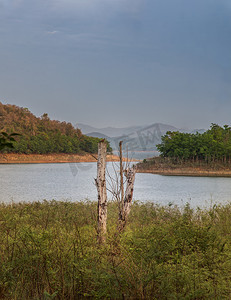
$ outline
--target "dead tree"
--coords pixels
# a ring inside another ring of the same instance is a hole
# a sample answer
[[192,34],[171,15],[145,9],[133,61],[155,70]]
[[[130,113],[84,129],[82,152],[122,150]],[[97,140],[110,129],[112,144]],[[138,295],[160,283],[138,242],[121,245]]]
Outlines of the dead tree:
[[124,172],[126,179],[126,189],[124,199],[120,199],[123,203],[122,210],[120,205],[119,207],[119,229],[121,232],[124,228],[127,222],[128,216],[130,212],[131,208],[132,201],[134,188],[134,184],[136,171],[136,167],[134,166],[130,168],[129,168],[126,170]]
[[119,144],[119,149],[120,167],[120,187],[119,204],[118,202],[119,210],[119,222],[124,219],[124,181],[123,174],[124,172],[123,167],[123,163],[122,146],[122,141],[120,141]]
[[132,197],[133,199],[134,184],[136,171],[136,167],[134,165],[132,168],[128,168],[128,170],[125,170],[125,175],[127,179],[127,183],[125,195],[124,202],[124,222],[126,223],[128,215],[129,215],[131,209]]
[[[118,177],[117,180],[117,188],[115,191],[115,187],[112,193],[115,196],[119,203],[118,202],[119,212],[119,231],[123,230],[126,224],[129,213],[130,213],[132,200],[133,196],[134,185],[136,170],[136,166],[130,167],[129,168],[128,159],[127,157],[127,165],[125,169],[124,170],[123,164],[122,145],[122,141],[120,141],[119,146],[120,168],[120,182],[118,182]],[[125,196],[124,193],[124,186],[126,183],[126,187]],[[125,175],[126,180],[124,183],[124,176],[122,175]],[[119,191],[118,189],[118,184],[120,187]]]
[[101,141],[98,145],[98,151],[97,172],[97,179],[95,179],[95,183],[97,188],[98,194],[98,240],[100,244],[105,242],[106,237],[107,209],[107,202],[106,181],[105,176],[106,166],[107,144],[105,141]]

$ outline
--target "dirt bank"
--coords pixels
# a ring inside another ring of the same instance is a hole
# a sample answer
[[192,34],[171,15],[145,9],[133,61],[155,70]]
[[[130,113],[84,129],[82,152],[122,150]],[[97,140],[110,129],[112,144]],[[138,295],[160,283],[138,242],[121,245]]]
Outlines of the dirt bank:
[[[0,164],[7,164],[34,163],[63,163],[74,162],[72,163],[79,162],[96,162],[97,160],[97,155],[85,154],[86,155],[72,154],[17,154],[12,153],[8,154],[0,154]],[[107,161],[119,161],[118,156],[112,155],[107,155]]]
[[231,170],[209,170],[193,168],[186,168],[180,169],[182,168],[168,169],[155,169],[151,168],[153,169],[138,169],[137,172],[140,173],[149,173],[162,175],[171,176],[186,176],[211,177],[231,177]]

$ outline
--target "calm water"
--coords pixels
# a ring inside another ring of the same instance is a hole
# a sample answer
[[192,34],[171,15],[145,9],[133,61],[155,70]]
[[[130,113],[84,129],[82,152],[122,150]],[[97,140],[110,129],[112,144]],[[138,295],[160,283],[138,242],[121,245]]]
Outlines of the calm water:
[[[94,184],[94,179],[96,176],[96,163],[76,163],[70,164],[31,164],[9,165],[0,165],[0,183],[1,189],[0,198],[0,202],[39,201],[44,199],[51,200],[64,200],[77,201],[86,199],[97,200],[97,195],[96,188]],[[176,204],[180,206],[188,202],[194,207],[201,206],[199,207],[209,206],[215,203],[225,203],[231,200],[231,178],[188,177],[183,177],[165,176],[150,174],[137,174],[135,184],[134,199],[142,201],[151,201],[165,205],[171,203]],[[113,169],[111,163],[108,163],[108,171],[112,174]]]

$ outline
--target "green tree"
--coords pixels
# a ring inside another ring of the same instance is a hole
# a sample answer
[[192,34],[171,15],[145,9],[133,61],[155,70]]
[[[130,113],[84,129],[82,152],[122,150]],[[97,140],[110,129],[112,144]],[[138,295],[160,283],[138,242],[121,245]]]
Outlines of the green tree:
[[18,136],[20,134],[14,133],[8,134],[5,132],[1,132],[0,135],[0,149],[1,151],[6,148],[11,148],[11,150],[14,146],[14,144],[13,144],[15,141],[14,136]]
[[215,161],[219,161],[225,162],[230,161],[231,153],[231,127],[225,125],[222,127],[216,124],[212,123],[211,128],[202,134],[198,133],[194,134],[175,132],[168,132],[163,136],[161,140],[161,144],[157,145],[157,148],[161,154],[162,157],[169,157],[174,159],[187,161],[188,160],[202,160],[208,162]]
[[[8,142],[9,147],[3,146],[5,152],[28,153],[36,153],[40,154],[53,153],[80,153],[85,152],[92,153],[96,153],[97,151],[99,139],[92,137],[88,137],[82,134],[81,130],[77,128],[77,130],[71,123],[61,122],[50,119],[47,113],[45,113],[39,118],[33,115],[28,109],[19,107],[14,105],[5,105],[0,102],[0,130],[8,134],[12,132],[18,132],[23,136],[15,144],[13,149],[9,143],[14,141],[7,140],[6,136],[2,135],[2,142]],[[112,150],[108,142],[108,152],[112,152]]]

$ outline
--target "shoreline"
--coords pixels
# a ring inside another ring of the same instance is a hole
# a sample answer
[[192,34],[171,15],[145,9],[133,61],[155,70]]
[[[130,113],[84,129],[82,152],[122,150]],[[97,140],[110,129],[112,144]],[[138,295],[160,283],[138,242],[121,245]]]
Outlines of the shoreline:
[[188,168],[178,168],[174,169],[155,169],[157,170],[149,169],[139,169],[138,168],[137,173],[145,173],[156,174],[166,176],[183,176],[202,177],[231,177],[231,170],[211,170]]
[[[65,154],[61,153],[55,154],[22,154],[9,153],[5,154],[0,154],[0,164],[30,164],[51,163],[70,163],[91,162],[97,162],[97,154],[92,154],[94,155],[88,154]],[[119,161],[119,157],[118,156],[109,154],[108,156],[107,154],[107,160],[108,162]]]

